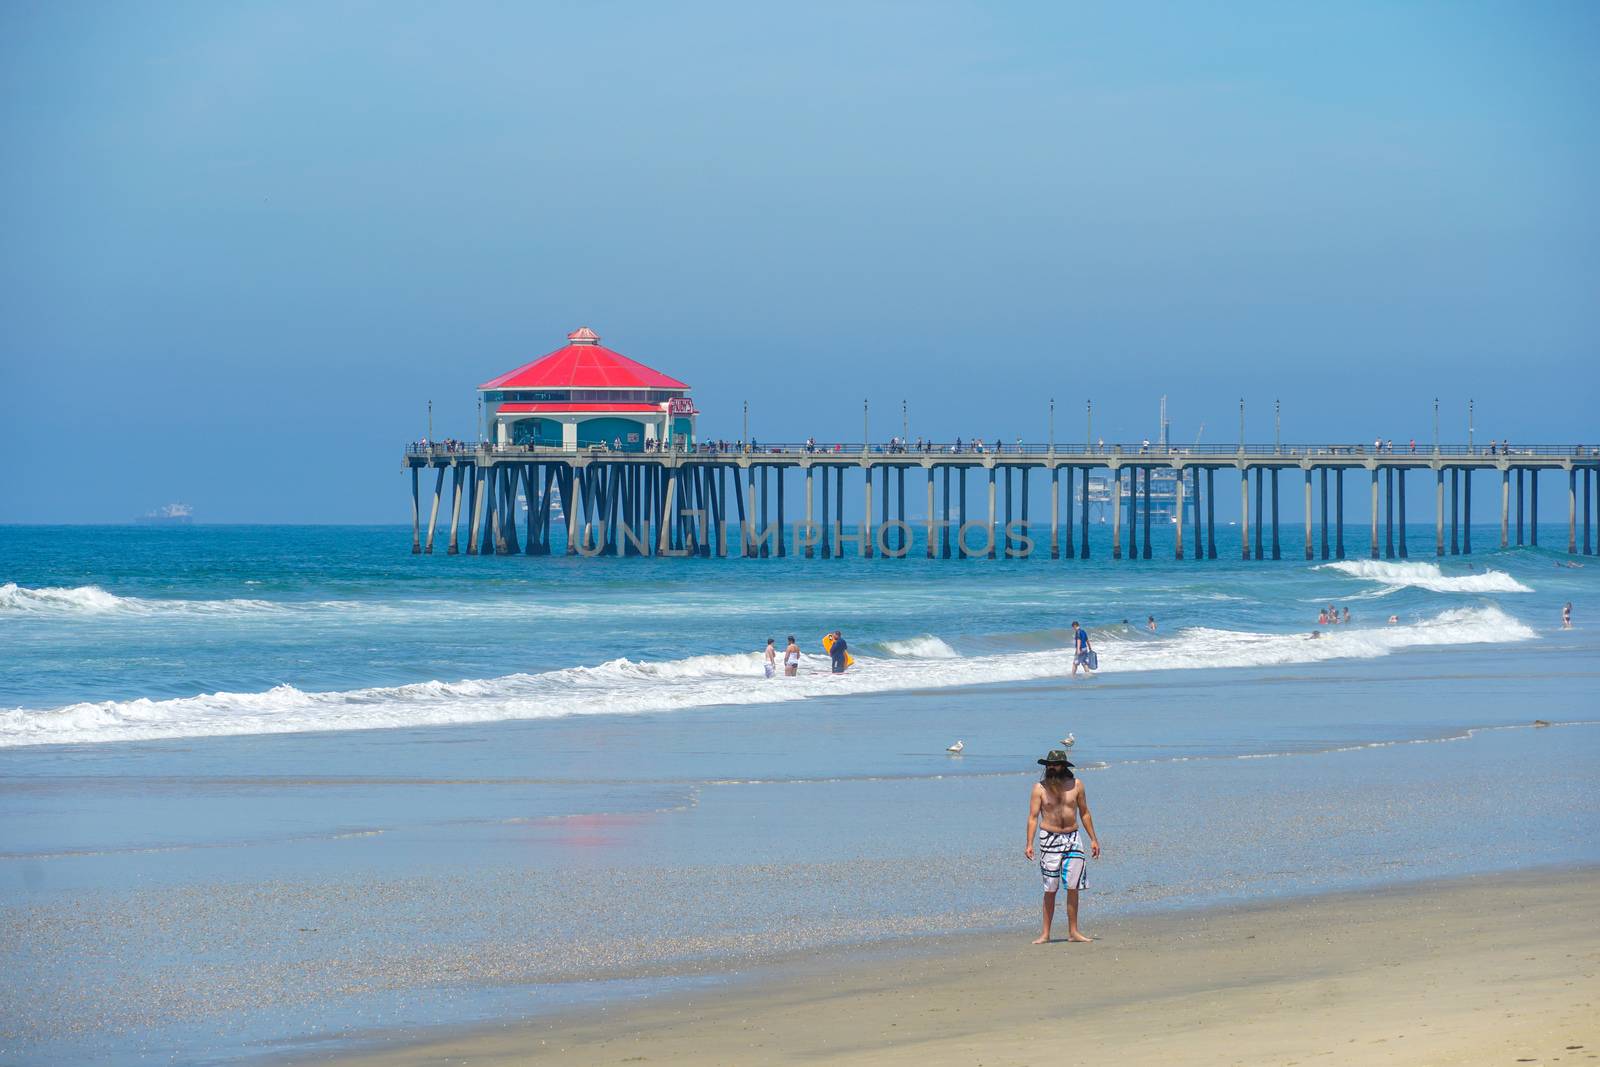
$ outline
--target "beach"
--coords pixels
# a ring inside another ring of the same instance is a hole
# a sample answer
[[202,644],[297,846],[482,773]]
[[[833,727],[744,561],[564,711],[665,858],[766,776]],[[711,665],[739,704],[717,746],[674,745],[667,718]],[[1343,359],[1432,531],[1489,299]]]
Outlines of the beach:
[[[1566,870],[1571,891],[1600,863],[1600,723],[1595,715],[1597,571],[1553,567],[1554,553],[1523,548],[1458,562],[1241,563],[1237,561],[751,561],[407,557],[395,528],[203,528],[118,530],[116,553],[54,531],[0,528],[14,579],[0,588],[0,774],[0,1062],[301,1064],[516,1033],[566,1033],[604,1061],[585,1020],[600,1017],[607,1033],[683,1011],[682,1055],[700,1048],[694,1013],[739,1004],[796,1057],[884,1056],[868,1005],[943,989],[965,1016],[977,960],[992,961],[984,1030],[940,1029],[918,1018],[904,1056],[936,1036],[959,1062],[967,1039],[1027,1060],[1026,1024],[1063,979],[1037,960],[1099,961],[1091,984],[1101,1009],[1072,1023],[1063,1042],[1146,1040],[1155,1063],[1164,1014],[1124,1026],[1156,990],[1173,1005],[1211,1003],[1191,972],[1226,974],[1230,997],[1256,992],[1314,1016],[1322,965],[1352,986],[1326,1003],[1353,1011],[1371,978],[1345,937],[1309,947],[1282,939],[1306,924],[1271,917],[1395,891],[1398,930],[1378,942],[1455,938],[1408,885],[1473,894]],[[1021,853],[1036,760],[1069,735],[1105,851],[1091,866],[1082,922],[1102,942],[1025,954],[1039,922],[1040,872]],[[805,653],[799,679],[762,679],[759,649],[794,632]],[[1074,618],[1089,628],[1104,670],[1073,681],[1065,652]],[[836,679],[823,668],[817,637],[843,626],[858,666]],[[839,974],[863,991],[810,1027],[807,1008]],[[1308,639],[1319,605],[1350,607],[1353,624]],[[1567,1002],[1529,983],[1519,1020]],[[1571,599],[1578,625],[1561,630],[1557,608]],[[1228,923],[1267,925],[1205,942]],[[838,1042],[824,1054],[782,1035]],[[1460,994],[1417,1010],[1446,1015]],[[1158,632],[1122,622],[1152,613]]]
[[1282,903],[1110,920],[1100,925],[1094,944],[1030,946],[1023,935],[952,938],[918,944],[889,961],[855,962],[836,956],[809,959],[734,989],[585,1012],[336,1060],[347,1067],[418,1067],[440,1063],[687,1064],[787,1063],[1024,1065],[1048,1061],[1135,1064],[1295,1064],[1327,1060],[1355,1064],[1447,1064],[1580,1063],[1600,1058],[1600,876],[1594,867],[1453,880],[1315,897]]

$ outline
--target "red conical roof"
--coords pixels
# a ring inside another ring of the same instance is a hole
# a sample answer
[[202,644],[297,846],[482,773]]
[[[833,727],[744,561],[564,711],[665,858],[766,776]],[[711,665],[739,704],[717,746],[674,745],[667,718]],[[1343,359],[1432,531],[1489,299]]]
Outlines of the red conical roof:
[[647,389],[688,390],[689,386],[599,344],[598,334],[586,327],[581,327],[568,335],[569,342],[566,346],[482,384],[478,389]]

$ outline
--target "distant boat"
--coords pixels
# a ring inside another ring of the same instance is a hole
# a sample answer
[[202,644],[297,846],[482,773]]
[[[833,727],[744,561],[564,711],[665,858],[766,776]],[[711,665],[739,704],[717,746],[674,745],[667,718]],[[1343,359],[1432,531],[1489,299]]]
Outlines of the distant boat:
[[[550,518],[553,524],[558,524],[565,521],[565,515],[559,495],[552,495],[550,502]],[[530,510],[525,494],[518,492],[517,499],[520,510],[525,514]]]
[[186,525],[193,523],[193,508],[185,503],[170,503],[151,511],[135,520],[141,524],[164,525]]

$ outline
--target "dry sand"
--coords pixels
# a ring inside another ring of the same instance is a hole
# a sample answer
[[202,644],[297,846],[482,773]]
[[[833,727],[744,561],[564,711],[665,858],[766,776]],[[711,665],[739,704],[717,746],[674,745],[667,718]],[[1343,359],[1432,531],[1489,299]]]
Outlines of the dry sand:
[[1600,1059],[1600,871],[1585,869],[1520,874],[1313,898],[1277,904],[1095,922],[1092,895],[1085,905],[1085,930],[1100,937],[1094,944],[1027,945],[1035,931],[1021,925],[1011,936],[950,938],[898,958],[851,962],[842,954],[728,988],[564,1016],[346,1059],[347,1064],[751,1064],[766,1063],[1011,1065],[1016,1064],[1582,1064]]

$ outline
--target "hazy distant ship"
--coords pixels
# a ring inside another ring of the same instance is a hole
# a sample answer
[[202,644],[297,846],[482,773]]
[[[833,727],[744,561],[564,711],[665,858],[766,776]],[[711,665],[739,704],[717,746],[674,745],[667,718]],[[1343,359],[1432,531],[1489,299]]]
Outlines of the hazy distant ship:
[[191,506],[184,503],[170,503],[151,511],[140,517],[137,521],[142,524],[167,525],[187,525],[192,523],[193,510]]

